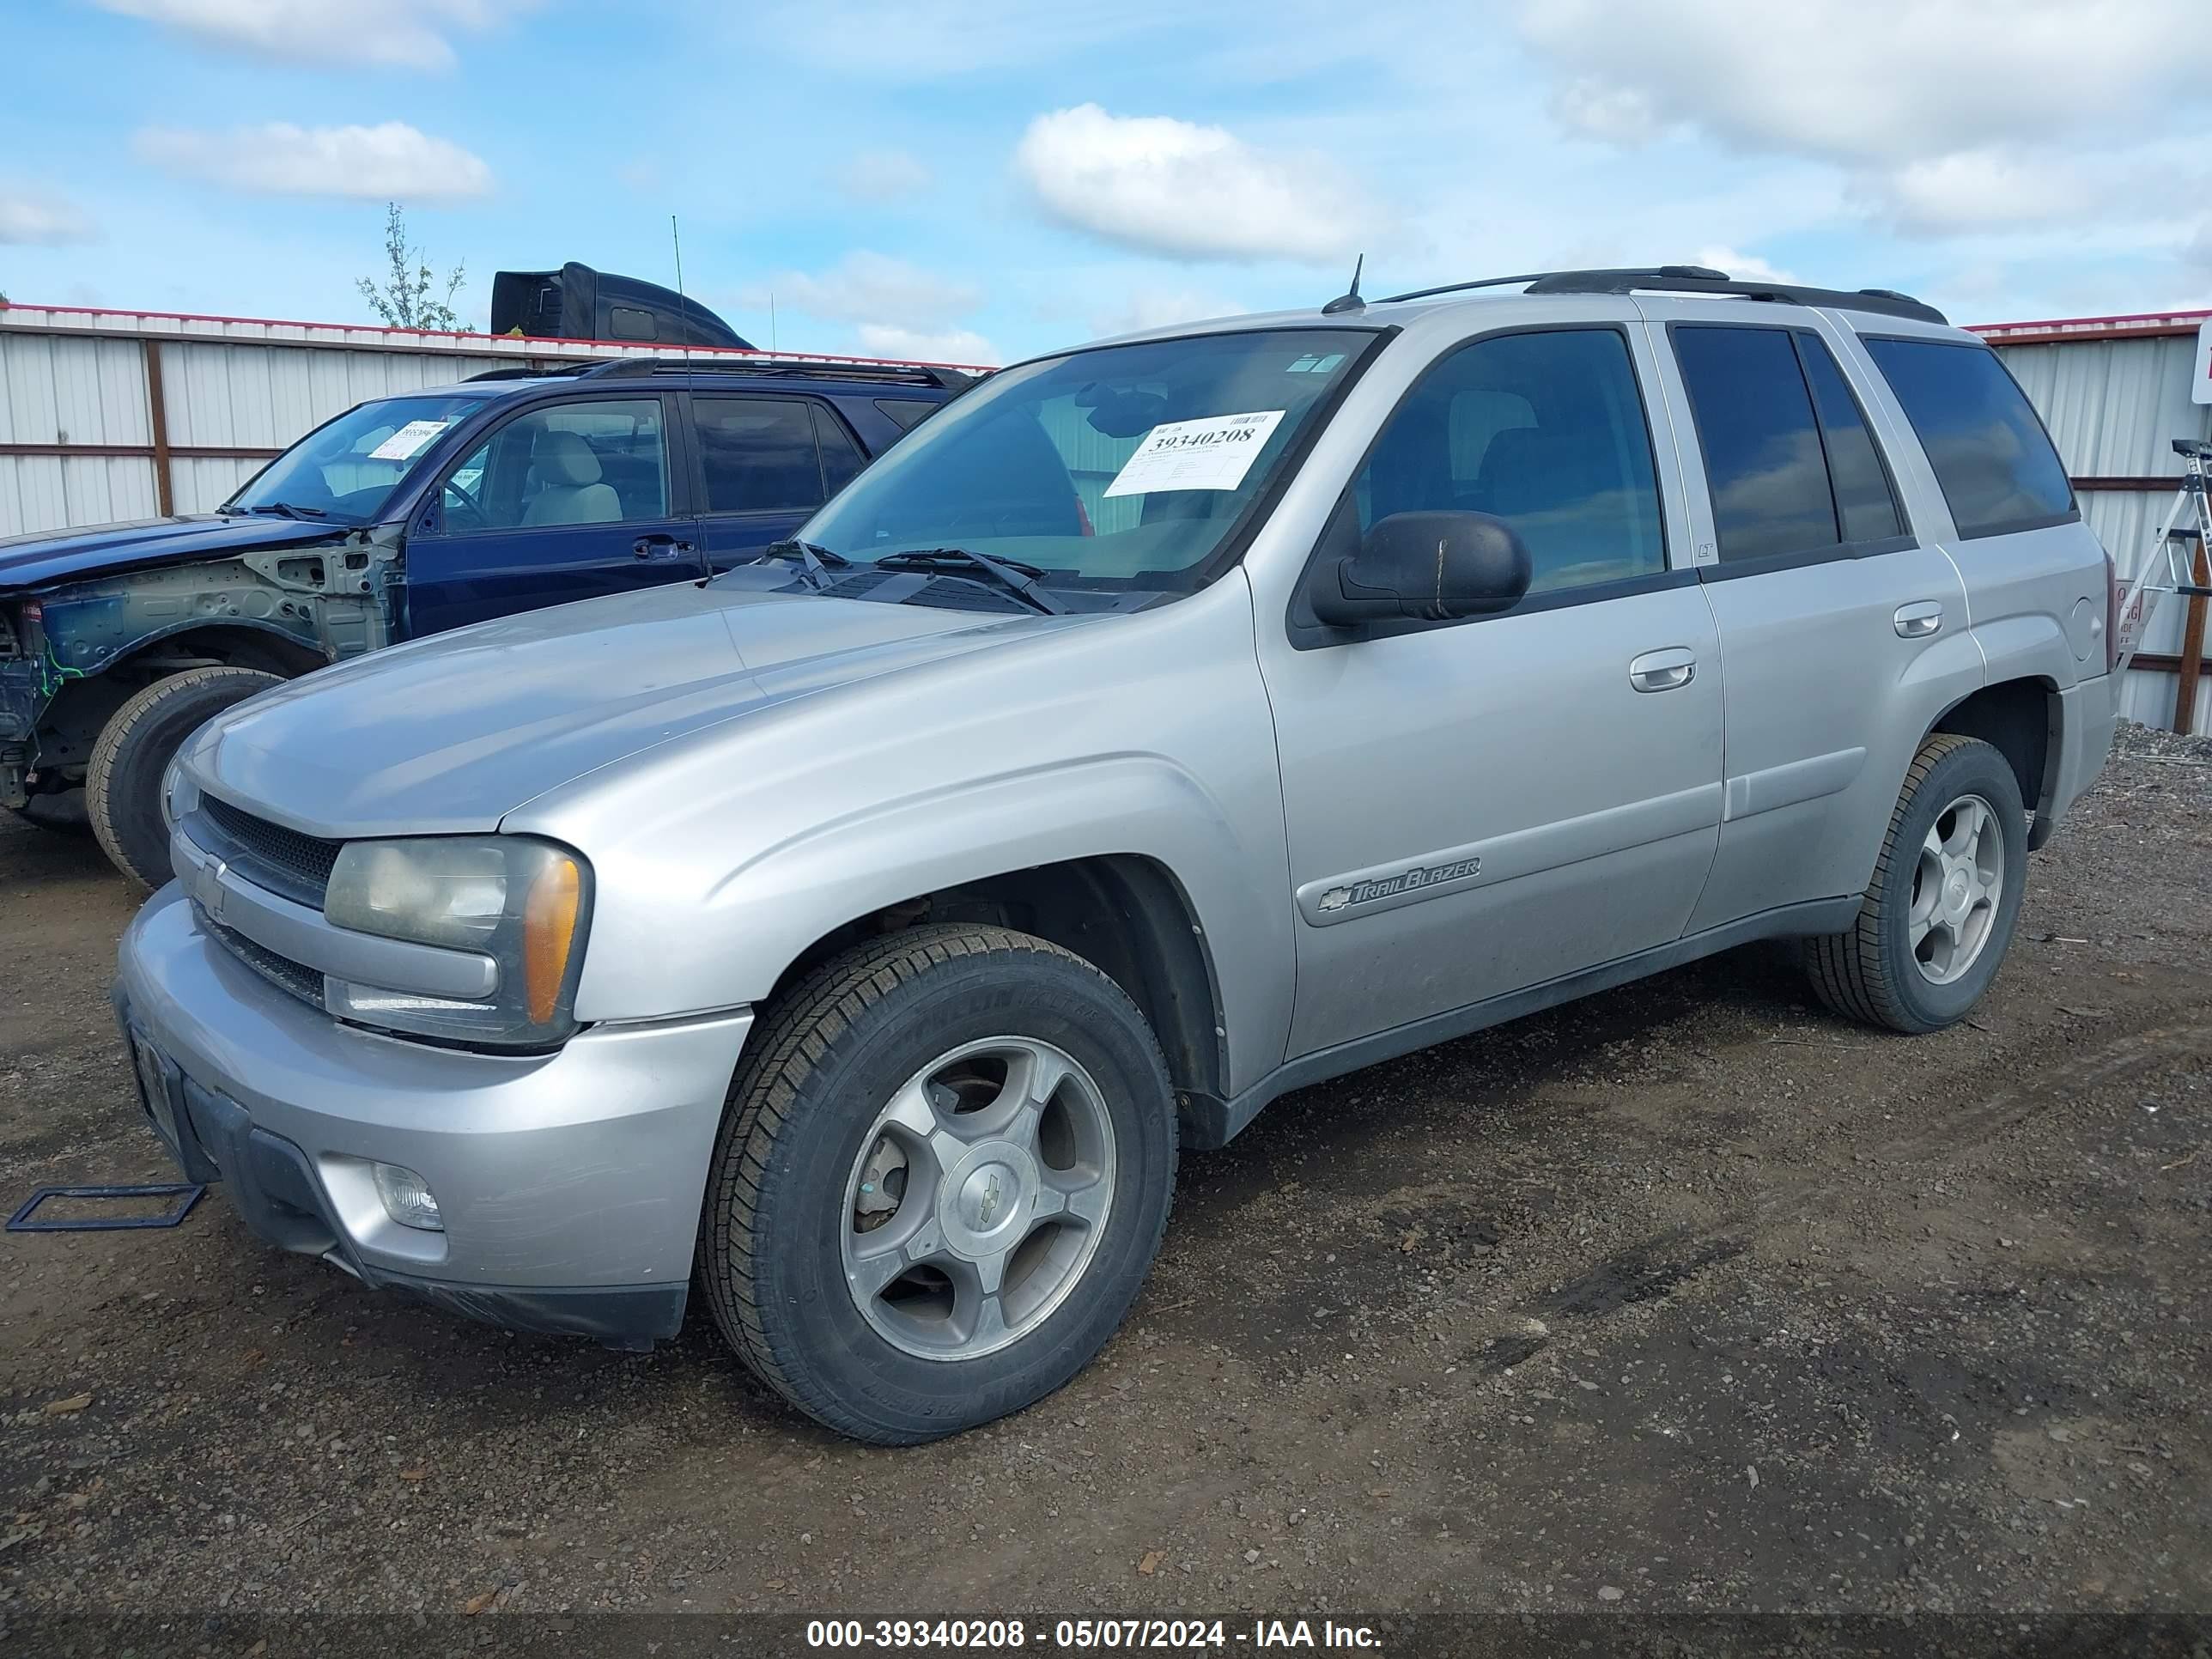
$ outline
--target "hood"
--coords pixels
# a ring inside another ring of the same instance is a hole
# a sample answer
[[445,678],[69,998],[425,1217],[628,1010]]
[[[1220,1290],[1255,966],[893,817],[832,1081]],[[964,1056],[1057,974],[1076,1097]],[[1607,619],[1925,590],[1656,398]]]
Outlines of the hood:
[[254,811],[311,833],[338,837],[490,830],[519,805],[593,769],[783,701],[1047,630],[1086,625],[1098,618],[969,611],[679,583],[476,625],[350,660],[264,693],[204,726],[187,749],[188,764],[201,784]]
[[344,538],[353,527],[300,521],[270,515],[179,516],[0,538],[0,588],[25,588],[150,566],[227,558],[249,550],[293,547]]

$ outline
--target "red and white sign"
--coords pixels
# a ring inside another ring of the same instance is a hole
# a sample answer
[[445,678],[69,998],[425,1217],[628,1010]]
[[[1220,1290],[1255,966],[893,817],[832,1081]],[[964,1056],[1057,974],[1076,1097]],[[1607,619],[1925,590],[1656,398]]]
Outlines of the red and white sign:
[[2208,319],[2201,326],[2194,364],[2191,392],[2192,401],[2199,404],[2212,404],[2212,319]]

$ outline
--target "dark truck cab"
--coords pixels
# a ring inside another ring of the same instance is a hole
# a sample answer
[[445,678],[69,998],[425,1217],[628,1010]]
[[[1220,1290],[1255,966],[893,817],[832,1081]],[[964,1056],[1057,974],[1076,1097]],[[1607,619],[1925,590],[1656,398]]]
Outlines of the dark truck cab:
[[280,681],[386,645],[507,614],[712,573],[754,560],[971,377],[953,368],[766,357],[725,366],[691,360],[626,358],[553,374],[514,369],[359,404],[301,438],[213,513],[0,539],[0,804],[42,823],[32,803],[82,787],[86,817],[111,860],[149,887],[168,879],[167,835],[160,793],[168,761],[186,736],[212,714]]
[[572,260],[553,272],[499,271],[494,278],[489,324],[494,334],[671,346],[752,349],[722,319],[701,303],[641,279],[606,273]]

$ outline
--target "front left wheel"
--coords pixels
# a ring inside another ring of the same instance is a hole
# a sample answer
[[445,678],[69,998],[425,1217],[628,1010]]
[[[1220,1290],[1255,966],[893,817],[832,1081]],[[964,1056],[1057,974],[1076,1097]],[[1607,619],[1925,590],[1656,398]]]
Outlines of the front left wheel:
[[119,871],[149,890],[171,879],[168,827],[162,810],[161,788],[167,766],[186,738],[213,716],[283,681],[281,677],[258,670],[224,665],[203,667],[164,677],[138,691],[116,710],[101,730],[89,757],[85,790],[86,813],[99,845]]
[[1105,1345],[1133,1300],[1159,1245],[1169,1213],[1176,1155],[1176,1105],[1158,1042],[1127,994],[1091,963],[1041,939],[994,927],[952,925],[915,929],[849,951],[815,972],[768,1014],[741,1061],[718,1143],[702,1229],[698,1273],[720,1328],[751,1368],[789,1401],[832,1429],[876,1443],[913,1444],[979,1425],[1027,1406],[1066,1382]]

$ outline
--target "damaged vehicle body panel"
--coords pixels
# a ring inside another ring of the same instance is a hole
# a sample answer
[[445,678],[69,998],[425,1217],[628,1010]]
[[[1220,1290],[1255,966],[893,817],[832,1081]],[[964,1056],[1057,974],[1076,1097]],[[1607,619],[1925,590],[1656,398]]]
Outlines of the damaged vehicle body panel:
[[221,664],[246,666],[289,678],[396,640],[393,577],[399,556],[397,535],[368,531],[325,532],[292,544],[32,586],[0,605],[0,804],[22,809],[33,795],[79,784],[100,729],[129,696],[164,675]]
[[860,467],[969,381],[957,370],[768,359],[732,366],[630,358],[551,373],[501,370],[457,386],[404,392],[358,404],[312,431],[250,479],[214,513],[0,539],[0,805],[26,815],[34,798],[83,788],[89,824],[113,863],[149,887],[166,878],[167,823],[160,790],[171,757],[198,723],[271,685],[409,638],[589,595],[695,579],[757,558]]

